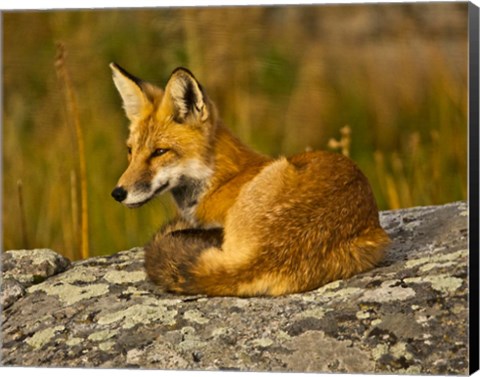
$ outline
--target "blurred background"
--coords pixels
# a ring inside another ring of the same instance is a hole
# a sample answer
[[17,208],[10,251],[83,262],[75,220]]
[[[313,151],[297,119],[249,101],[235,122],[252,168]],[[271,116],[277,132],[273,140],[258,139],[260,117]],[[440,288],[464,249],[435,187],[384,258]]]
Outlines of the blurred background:
[[[115,61],[137,76],[163,86],[174,67],[185,66],[192,70],[217,105],[224,121],[243,140],[256,149],[274,156],[297,153],[309,149],[329,149],[349,154],[369,178],[381,210],[441,203],[467,199],[467,82],[468,46],[467,3],[405,3],[399,4],[290,6],[202,8],[166,8],[131,10],[8,12],[3,14],[3,249],[49,247],[72,259],[107,254],[144,244],[158,228],[176,213],[169,196],[165,195],[138,209],[130,210],[114,201],[109,195],[127,164],[125,141],[128,123],[121,108],[121,102],[112,82],[108,63]],[[64,43],[64,56],[58,57],[57,42]]]

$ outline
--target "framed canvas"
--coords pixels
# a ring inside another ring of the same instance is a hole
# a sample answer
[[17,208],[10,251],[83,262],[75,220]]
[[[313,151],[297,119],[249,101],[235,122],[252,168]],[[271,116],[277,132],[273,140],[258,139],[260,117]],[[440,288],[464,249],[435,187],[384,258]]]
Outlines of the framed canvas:
[[478,371],[478,270],[479,10],[470,2],[405,2],[401,3],[181,5],[109,7],[97,8],[2,10],[2,305],[2,372],[13,373],[20,367],[84,368],[128,370],[290,372],[433,375],[464,375]]

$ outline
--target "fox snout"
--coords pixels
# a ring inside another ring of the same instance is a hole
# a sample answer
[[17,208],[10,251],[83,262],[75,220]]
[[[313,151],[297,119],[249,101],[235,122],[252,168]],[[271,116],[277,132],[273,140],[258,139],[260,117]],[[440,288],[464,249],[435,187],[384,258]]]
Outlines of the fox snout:
[[121,185],[115,187],[111,193],[111,196],[117,201],[125,205],[130,208],[134,208],[139,207],[147,202],[155,196],[158,192],[150,192],[150,185],[142,184],[129,190]]
[[111,195],[114,199],[130,208],[136,208],[141,206],[170,188],[170,183],[168,181],[163,183],[149,182],[138,182],[132,186],[124,185],[120,183],[115,187],[111,193]]

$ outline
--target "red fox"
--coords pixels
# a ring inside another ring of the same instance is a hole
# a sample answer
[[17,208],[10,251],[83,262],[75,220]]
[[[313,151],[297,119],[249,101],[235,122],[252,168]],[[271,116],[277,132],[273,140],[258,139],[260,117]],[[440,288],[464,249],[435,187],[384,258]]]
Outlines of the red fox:
[[381,261],[390,239],[380,225],[377,205],[366,177],[352,161],[340,154],[320,151],[273,159],[251,150],[232,134],[221,122],[215,106],[193,74],[185,68],[178,68],[173,71],[164,89],[135,77],[113,62],[113,79],[122,99],[125,112],[130,122],[130,132],[127,142],[129,164],[112,193],[113,198],[129,207],[139,207],[161,193],[170,191],[179,211],[179,217],[159,231],[145,247],[145,268],[150,279],[167,291],[183,294],[203,294],[211,296],[274,296],[312,290],[337,279],[344,279],[373,268]]

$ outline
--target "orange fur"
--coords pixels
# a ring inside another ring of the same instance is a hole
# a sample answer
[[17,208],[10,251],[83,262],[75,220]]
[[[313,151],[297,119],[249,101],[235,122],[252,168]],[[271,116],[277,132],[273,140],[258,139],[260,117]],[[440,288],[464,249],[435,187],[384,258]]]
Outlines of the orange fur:
[[327,152],[311,152],[274,160],[251,150],[242,143],[219,121],[216,109],[192,74],[183,68],[175,70],[163,91],[132,76],[116,65],[112,65],[115,83],[122,97],[127,115],[131,121],[128,144],[132,149],[129,166],[112,194],[117,200],[130,206],[141,205],[162,192],[171,191],[179,209],[179,218],[159,232],[145,247],[146,256],[145,265],[148,276],[164,289],[178,293],[191,294],[252,296],[257,295],[277,295],[314,289],[330,281],[347,278],[372,268],[380,262],[389,239],[379,223],[377,206],[367,179],[351,160],[341,155]]

